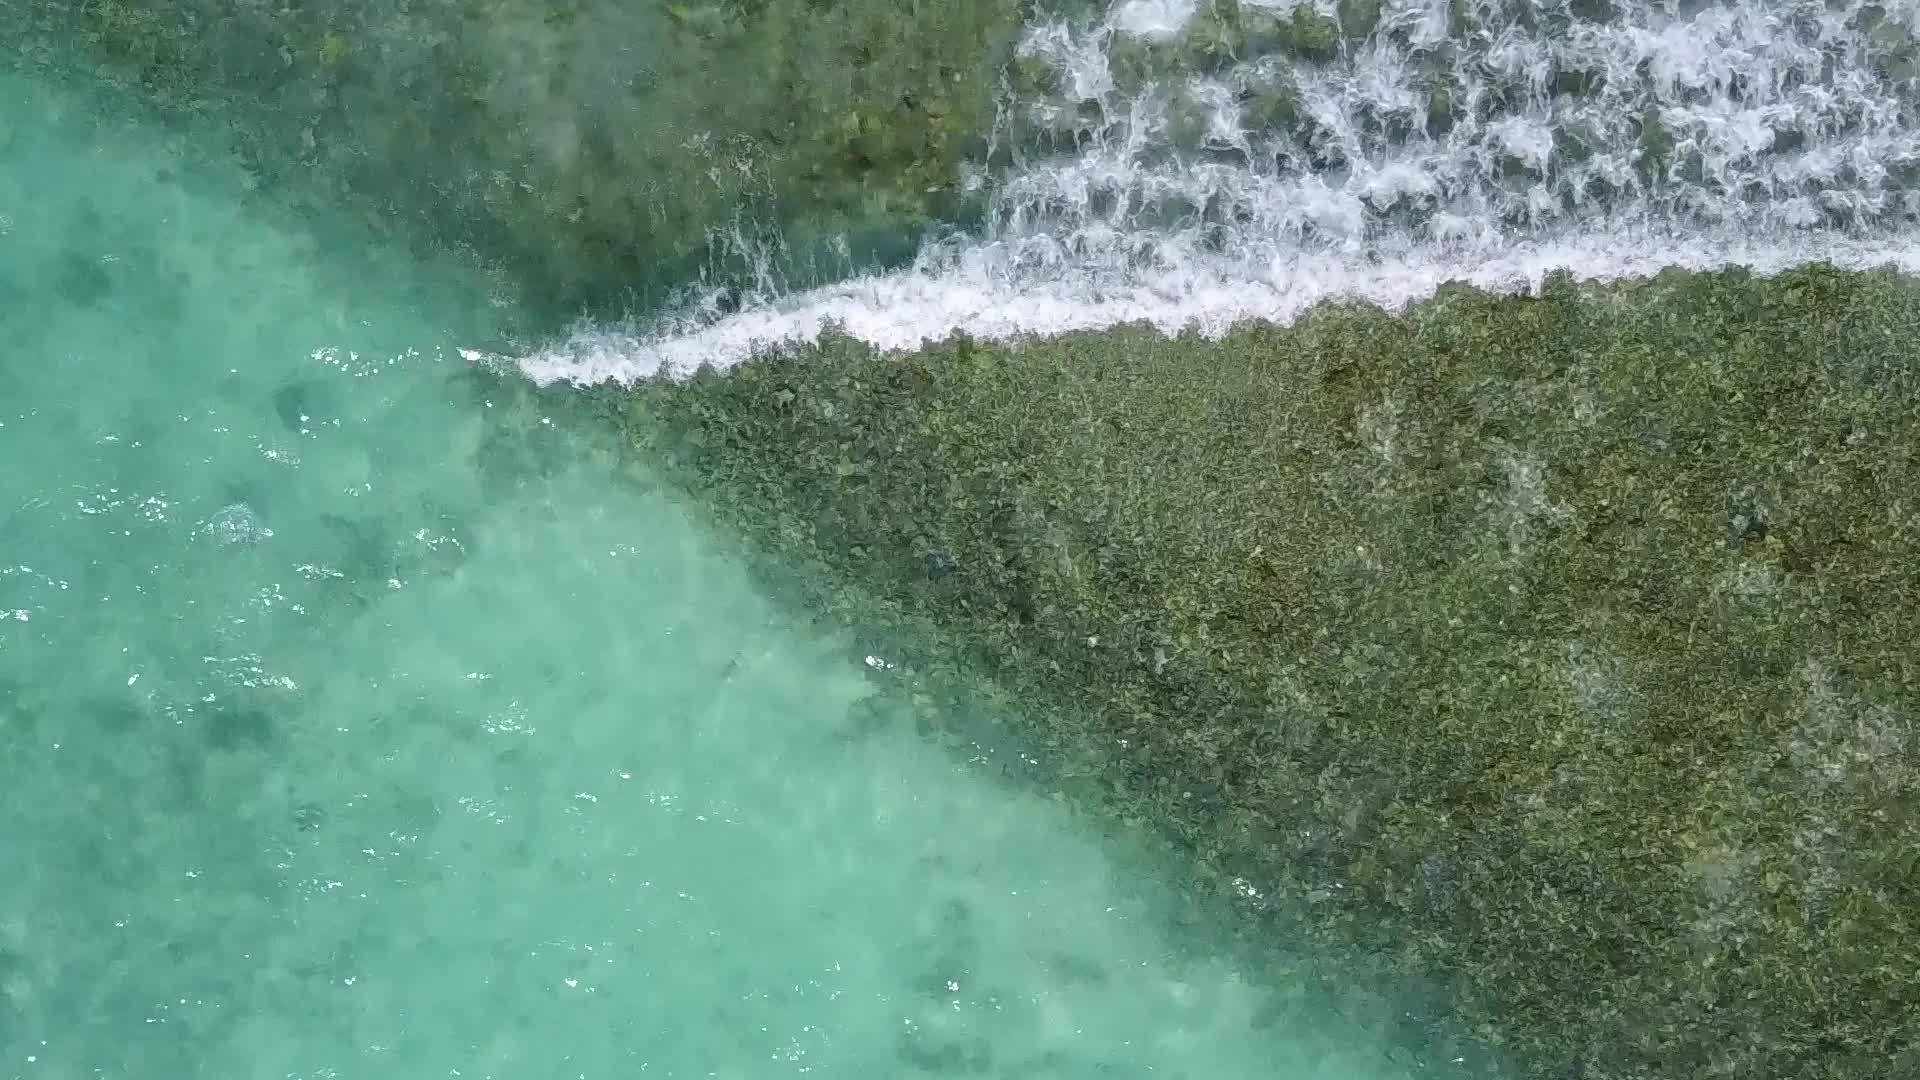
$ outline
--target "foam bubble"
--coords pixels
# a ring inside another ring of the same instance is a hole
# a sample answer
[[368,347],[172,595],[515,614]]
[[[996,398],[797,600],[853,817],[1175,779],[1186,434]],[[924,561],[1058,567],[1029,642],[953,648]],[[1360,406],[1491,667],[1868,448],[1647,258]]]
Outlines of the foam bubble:
[[1125,0],[1115,6],[1109,17],[1110,25],[1123,32],[1148,38],[1162,38],[1175,36],[1183,29],[1199,7],[1199,0]]

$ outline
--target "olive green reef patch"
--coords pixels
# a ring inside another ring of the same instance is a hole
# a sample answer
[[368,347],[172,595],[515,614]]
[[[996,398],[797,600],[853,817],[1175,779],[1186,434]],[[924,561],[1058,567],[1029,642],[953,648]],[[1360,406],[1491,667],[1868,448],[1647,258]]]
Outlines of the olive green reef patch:
[[901,669],[925,687],[991,682],[1026,707],[1018,739],[1067,798],[1114,821],[1152,822],[1257,935],[1313,943],[1370,977],[1445,986],[1454,1016],[1512,1075],[1606,1079],[1726,1076],[1883,1078],[1920,1068],[1920,392],[1920,290],[1899,276],[1815,267],[1764,280],[1736,271],[1591,287],[1556,278],[1539,297],[1495,297],[1457,286],[1404,314],[1328,305],[1291,327],[1249,326],[1217,342],[1132,328],[1001,347],[958,338],[909,356],[880,357],[847,337],[685,381],[640,384],[624,405],[633,442],[783,565],[815,568],[814,604],[903,647]]

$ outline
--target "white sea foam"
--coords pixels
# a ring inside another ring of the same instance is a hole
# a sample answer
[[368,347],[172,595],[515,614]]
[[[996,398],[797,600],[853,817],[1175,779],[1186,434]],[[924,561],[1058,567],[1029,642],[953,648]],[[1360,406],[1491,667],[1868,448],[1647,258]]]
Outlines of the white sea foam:
[[1123,0],[1113,8],[1109,21],[1116,29],[1135,35],[1157,38],[1173,37],[1179,34],[1198,9],[1200,0]]
[[[764,286],[738,305],[691,307],[636,328],[591,327],[517,361],[534,380],[590,383],[729,366],[760,351],[812,341],[830,325],[883,349],[910,349],[959,331],[990,340],[1138,323],[1216,335],[1242,320],[1288,321],[1327,297],[1355,297],[1396,309],[1455,279],[1497,290],[1532,289],[1557,268],[1589,280],[1738,265],[1768,274],[1813,261],[1920,272],[1920,0],[1879,5],[1803,0],[1625,2],[1607,23],[1573,18],[1565,0],[1536,0],[1525,19],[1501,0],[1471,2],[1471,22],[1456,21],[1447,0],[1384,0],[1376,30],[1324,64],[1252,49],[1204,73],[1170,61],[1192,20],[1217,17],[1212,6],[1173,0],[1123,0],[1097,23],[1043,22],[1028,28],[1017,52],[1059,73],[1049,94],[1004,103],[1001,141],[1019,151],[987,165],[990,213],[979,235],[930,241],[911,267],[788,295]],[[1274,0],[1256,7],[1280,13],[1331,6]],[[1428,120],[1435,94],[1447,94],[1447,123]]]

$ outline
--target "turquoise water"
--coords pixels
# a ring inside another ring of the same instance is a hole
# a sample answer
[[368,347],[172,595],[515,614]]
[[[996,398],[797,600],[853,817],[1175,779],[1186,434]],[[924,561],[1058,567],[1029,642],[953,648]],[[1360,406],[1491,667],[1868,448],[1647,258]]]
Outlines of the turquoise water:
[[594,424],[555,421],[550,403],[473,372],[457,350],[504,335],[517,314],[490,299],[485,278],[380,252],[344,224],[280,217],[254,203],[240,172],[193,164],[219,149],[201,134],[149,130],[73,92],[0,76],[0,833],[0,1077],[1363,1077],[1409,1075],[1372,1036],[1345,1033],[1271,971],[1247,971],[1173,926],[1180,894],[1153,866],[1001,776],[1010,765],[990,751],[955,755],[869,702],[886,675],[846,656],[846,628],[816,626],[777,605],[670,495],[624,467]]

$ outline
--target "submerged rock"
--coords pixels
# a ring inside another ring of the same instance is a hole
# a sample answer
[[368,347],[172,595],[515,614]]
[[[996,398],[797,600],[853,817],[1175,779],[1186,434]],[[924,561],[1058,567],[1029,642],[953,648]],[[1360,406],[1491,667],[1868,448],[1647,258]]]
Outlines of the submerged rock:
[[254,544],[272,537],[274,533],[251,507],[243,503],[233,503],[224,507],[201,526],[201,532],[222,546],[245,545]]

